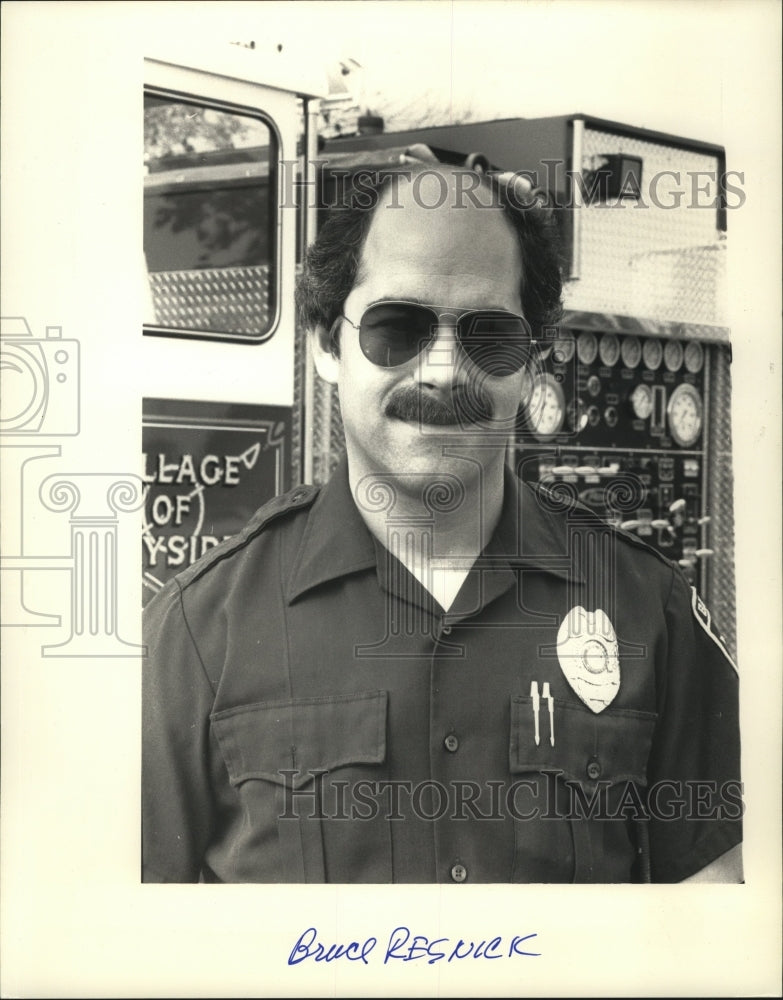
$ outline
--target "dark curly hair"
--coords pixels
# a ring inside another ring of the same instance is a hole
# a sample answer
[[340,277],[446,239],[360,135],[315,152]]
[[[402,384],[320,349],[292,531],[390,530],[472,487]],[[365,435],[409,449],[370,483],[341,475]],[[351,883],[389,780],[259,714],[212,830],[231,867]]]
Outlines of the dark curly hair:
[[[345,188],[337,204],[332,205],[315,241],[307,252],[302,273],[297,284],[296,298],[299,320],[303,328],[313,330],[319,325],[329,331],[342,311],[343,305],[359,277],[363,247],[375,212],[394,175],[402,173],[407,180],[414,174],[433,170],[443,173],[467,172],[462,168],[429,164],[419,167],[358,173]],[[520,175],[478,174],[480,185],[492,190],[494,204],[501,208],[516,234],[521,251],[522,267],[520,286],[522,308],[536,339],[542,339],[543,328],[556,324],[562,316],[562,283],[560,267],[560,242],[552,211],[546,207],[542,193],[516,182]]]

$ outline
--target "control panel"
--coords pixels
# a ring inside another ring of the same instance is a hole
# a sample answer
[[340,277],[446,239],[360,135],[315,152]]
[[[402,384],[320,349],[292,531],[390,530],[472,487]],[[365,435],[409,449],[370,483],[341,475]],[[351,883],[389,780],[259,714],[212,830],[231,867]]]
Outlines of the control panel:
[[516,448],[516,467],[523,479],[540,482],[562,494],[579,500],[605,519],[634,533],[681,565],[694,585],[702,586],[701,569],[711,554],[705,496],[705,429],[707,414],[705,391],[710,350],[702,341],[588,329],[562,329],[548,342],[539,362],[530,366],[525,375]]

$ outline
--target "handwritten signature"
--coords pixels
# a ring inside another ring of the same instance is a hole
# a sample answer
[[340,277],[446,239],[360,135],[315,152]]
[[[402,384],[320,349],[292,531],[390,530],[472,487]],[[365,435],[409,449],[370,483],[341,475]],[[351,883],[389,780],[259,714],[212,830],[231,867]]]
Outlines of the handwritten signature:
[[[386,943],[382,961],[384,965],[394,960],[409,961],[426,959],[428,965],[443,960],[449,962],[466,959],[498,959],[518,957],[538,957],[542,953],[527,950],[523,946],[537,936],[536,932],[508,937],[498,936],[478,941],[453,940],[447,937],[431,939],[424,935],[412,935],[411,930],[404,926],[398,926],[391,932]],[[373,935],[361,941],[327,944],[319,942],[317,929],[309,926],[298,938],[288,958],[288,966],[296,965],[310,959],[316,962],[330,962],[343,959],[370,965],[369,959],[378,944],[378,939]],[[376,961],[380,959],[381,953],[380,949],[375,956]]]

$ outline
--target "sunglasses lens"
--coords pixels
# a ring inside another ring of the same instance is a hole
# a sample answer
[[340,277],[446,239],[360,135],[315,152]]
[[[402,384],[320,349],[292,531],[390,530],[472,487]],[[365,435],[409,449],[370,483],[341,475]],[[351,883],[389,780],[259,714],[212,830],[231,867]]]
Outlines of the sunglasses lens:
[[379,303],[368,308],[362,316],[359,337],[361,349],[369,361],[381,367],[395,367],[405,363],[418,355],[431,340],[437,321],[435,314],[428,308],[414,304],[396,303]]
[[[399,366],[418,356],[432,340],[439,322],[437,313],[429,307],[417,304],[388,302],[371,305],[361,317],[359,336],[360,346],[366,358],[375,365],[386,368]],[[465,314],[458,320],[458,335],[462,348],[471,361],[486,373],[495,376],[507,376],[517,372],[528,362],[531,339],[530,328],[523,318],[500,311],[478,311]]]
[[500,312],[477,312],[465,316],[460,322],[460,341],[463,349],[473,363],[490,376],[507,376],[517,373],[529,360],[531,339],[531,330],[523,318]]

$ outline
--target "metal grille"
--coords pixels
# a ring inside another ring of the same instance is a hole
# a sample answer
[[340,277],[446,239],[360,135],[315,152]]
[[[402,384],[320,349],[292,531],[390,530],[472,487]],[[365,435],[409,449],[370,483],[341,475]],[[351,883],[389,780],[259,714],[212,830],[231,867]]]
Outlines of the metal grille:
[[584,132],[582,170],[587,173],[599,169],[605,155],[620,154],[642,158],[641,201],[623,200],[587,204],[579,208],[581,227],[581,267],[579,279],[566,283],[565,305],[570,309],[623,314],[653,319],[725,325],[723,293],[725,258],[722,235],[717,228],[717,174],[720,166],[716,156],[588,128]]
[[711,547],[714,551],[708,571],[708,583],[705,594],[711,612],[732,654],[736,658],[736,624],[735,599],[734,538],[731,413],[729,403],[731,397],[730,348],[726,346],[713,346],[711,350],[709,396],[712,401],[711,414],[707,430],[709,463],[708,476],[708,499],[707,512],[711,517],[709,537]]
[[149,277],[157,324],[173,328],[234,334],[257,337],[269,329],[271,309],[268,265],[196,270],[150,272]]
[[323,380],[316,373],[314,389],[314,407],[315,415],[313,440],[313,482],[320,485],[327,481],[343,453],[345,448],[344,434],[339,405],[339,396],[336,388]]
[[[306,335],[297,322],[294,335],[294,375],[293,398],[292,443],[292,484],[297,485],[304,481],[304,451],[306,436],[304,423],[305,419],[305,401],[304,396],[305,374],[307,361],[306,356]],[[297,278],[301,268],[297,264]]]
[[[311,359],[307,346],[307,332],[297,325],[295,340],[294,421],[294,468],[297,481],[308,481],[315,485],[324,485],[329,479],[345,448],[345,443],[337,389],[320,378]],[[308,459],[311,464],[308,471]]]

